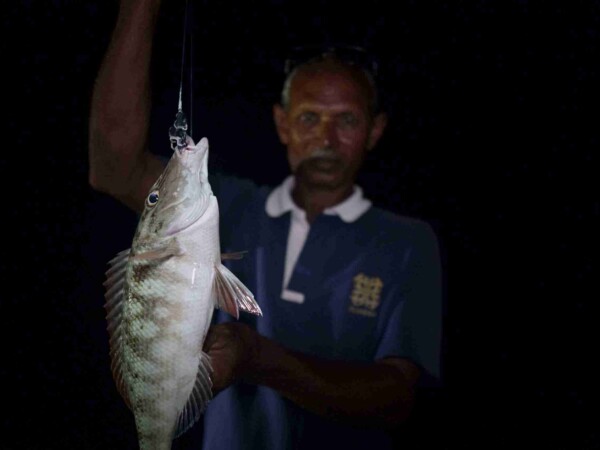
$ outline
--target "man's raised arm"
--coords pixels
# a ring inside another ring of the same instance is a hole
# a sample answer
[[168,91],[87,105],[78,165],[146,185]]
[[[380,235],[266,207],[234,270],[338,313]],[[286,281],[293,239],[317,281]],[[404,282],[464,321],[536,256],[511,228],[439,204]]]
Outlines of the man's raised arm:
[[143,209],[145,196],[164,168],[164,164],[147,150],[147,146],[151,100],[150,77],[150,64],[154,31],[161,0],[121,0],[117,22],[107,51],[102,62],[94,88],[91,105],[89,129],[89,182],[94,189],[111,195],[137,212]]

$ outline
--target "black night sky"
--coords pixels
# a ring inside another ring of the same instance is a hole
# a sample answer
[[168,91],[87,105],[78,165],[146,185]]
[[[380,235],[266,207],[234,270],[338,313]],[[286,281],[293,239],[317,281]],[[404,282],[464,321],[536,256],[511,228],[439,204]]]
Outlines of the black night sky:
[[[368,159],[359,183],[378,206],[429,221],[438,234],[444,259],[446,310],[444,321],[444,388],[423,394],[410,426],[397,434],[398,449],[511,449],[517,446],[556,449],[600,449],[598,375],[594,368],[598,354],[597,275],[598,186],[599,104],[596,90],[600,80],[600,2],[472,1],[371,1],[352,5],[348,2],[229,1],[193,0],[193,105],[188,104],[196,138],[209,137],[212,168],[274,185],[287,174],[285,151],[276,138],[270,107],[278,98],[286,47],[296,44],[327,41],[359,44],[373,48],[380,57],[381,85],[390,123],[384,139]],[[4,243],[0,265],[4,286],[0,299],[3,355],[0,373],[3,387],[1,449],[136,449],[133,418],[118,395],[110,374],[102,282],[107,260],[130,244],[137,217],[110,198],[92,191],[87,182],[87,125],[92,84],[111,33],[117,9],[117,1],[25,0],[2,4],[1,29],[4,147],[0,161],[3,196],[2,219]],[[155,152],[170,154],[167,132],[176,112],[181,58],[183,1],[166,1],[158,26],[153,66],[154,108],[151,144]]]

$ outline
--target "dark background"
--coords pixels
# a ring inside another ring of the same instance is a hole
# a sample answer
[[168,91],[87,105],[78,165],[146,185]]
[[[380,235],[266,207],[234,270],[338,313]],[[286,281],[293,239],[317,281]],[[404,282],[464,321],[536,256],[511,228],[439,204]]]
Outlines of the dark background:
[[[360,181],[369,197],[382,207],[429,221],[439,236],[444,262],[446,297],[443,389],[423,394],[410,426],[397,434],[398,448],[511,448],[600,449],[597,373],[593,369],[598,358],[597,283],[591,280],[597,269],[598,169],[598,107],[600,4],[595,2],[474,1],[470,2],[408,1],[389,3],[375,0],[351,6],[344,2],[273,2],[194,2],[193,105],[183,103],[193,120],[194,138],[210,137],[212,168],[276,185],[287,173],[285,152],[276,139],[270,109],[279,96],[285,47],[296,43],[332,40],[369,45],[380,54],[383,96],[391,119],[385,138],[368,160]],[[1,17],[1,38],[4,146],[0,163],[3,185],[2,311],[1,449],[136,449],[133,421],[111,380],[101,284],[107,260],[130,244],[137,217],[110,198],[92,191],[87,184],[87,126],[91,89],[115,19],[116,1],[6,1]],[[183,1],[165,4],[155,40],[153,150],[169,155],[167,132],[176,111],[181,59]]]

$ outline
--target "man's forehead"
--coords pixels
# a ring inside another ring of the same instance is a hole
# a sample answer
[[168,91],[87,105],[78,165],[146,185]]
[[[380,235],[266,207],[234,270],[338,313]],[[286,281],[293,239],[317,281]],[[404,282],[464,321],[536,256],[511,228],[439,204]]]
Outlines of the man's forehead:
[[290,101],[296,105],[301,104],[346,104],[344,105],[364,108],[368,108],[369,100],[369,94],[368,87],[363,84],[351,73],[347,69],[336,67],[326,67],[313,71],[303,71],[298,73],[292,83],[290,93]]

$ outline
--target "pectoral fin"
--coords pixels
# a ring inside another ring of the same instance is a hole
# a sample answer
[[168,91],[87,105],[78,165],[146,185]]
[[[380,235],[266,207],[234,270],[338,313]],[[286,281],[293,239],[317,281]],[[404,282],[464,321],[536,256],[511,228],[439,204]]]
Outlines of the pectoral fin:
[[181,249],[177,243],[170,243],[169,245],[131,256],[130,257],[131,260],[157,260],[166,259],[175,256],[179,256],[183,253]]
[[225,311],[237,319],[239,315],[240,310],[256,315],[262,315],[262,311],[256,302],[253,295],[247,287],[228,269],[223,264],[215,265],[215,272],[214,287],[216,302],[215,306]]
[[241,252],[223,253],[221,255],[221,259],[222,261],[229,260],[241,260],[247,252],[248,251],[239,251]]

